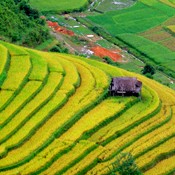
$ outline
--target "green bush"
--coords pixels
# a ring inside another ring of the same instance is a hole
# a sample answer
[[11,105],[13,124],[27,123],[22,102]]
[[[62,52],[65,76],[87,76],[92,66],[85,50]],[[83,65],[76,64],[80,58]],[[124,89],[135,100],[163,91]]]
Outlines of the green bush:
[[146,64],[143,69],[142,72],[142,73],[146,75],[150,74],[151,75],[155,74],[155,69],[152,65]]
[[64,47],[62,44],[58,43],[57,45],[53,46],[50,50],[50,52],[54,52],[65,53],[69,53],[69,52],[68,48]]
[[110,174],[111,175],[115,175],[117,171],[120,175],[140,175],[142,174],[135,163],[133,158],[131,154],[129,153],[120,153],[118,157],[116,158],[115,162],[112,163],[112,168]]

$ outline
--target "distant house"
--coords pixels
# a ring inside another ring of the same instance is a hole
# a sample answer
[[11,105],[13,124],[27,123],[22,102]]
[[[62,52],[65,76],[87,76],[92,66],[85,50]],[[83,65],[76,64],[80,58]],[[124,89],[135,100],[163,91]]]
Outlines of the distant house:
[[112,78],[111,83],[109,89],[109,91],[110,95],[115,96],[115,95],[132,96],[132,95],[136,96],[140,96],[141,94],[142,82],[137,80],[137,78],[133,77],[114,77],[116,78]]

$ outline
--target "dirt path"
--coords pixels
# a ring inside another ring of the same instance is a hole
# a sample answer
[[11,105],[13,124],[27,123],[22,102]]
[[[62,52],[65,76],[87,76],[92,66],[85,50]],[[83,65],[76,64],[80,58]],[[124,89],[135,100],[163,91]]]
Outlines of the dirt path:
[[75,53],[77,50],[73,47],[67,42],[66,41],[65,37],[61,34],[53,32],[54,31],[49,32],[52,34],[50,35],[53,35],[57,40],[62,42],[65,43],[65,47],[68,48],[70,53]]

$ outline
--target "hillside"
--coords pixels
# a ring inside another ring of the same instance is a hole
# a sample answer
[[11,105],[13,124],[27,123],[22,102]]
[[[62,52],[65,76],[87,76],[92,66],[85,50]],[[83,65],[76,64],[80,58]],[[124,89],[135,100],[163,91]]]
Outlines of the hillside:
[[50,38],[49,31],[47,27],[45,26],[45,22],[44,20],[40,18],[40,14],[39,11],[33,8],[24,0],[4,0],[0,2],[0,39],[3,40],[1,39],[11,42],[30,47],[34,47],[33,48],[42,43],[46,40]]
[[[173,162],[175,161],[175,130],[174,126],[175,108],[175,92],[172,90],[146,77],[98,62],[71,55],[51,53],[46,53],[9,44],[4,42],[0,42],[1,61],[0,68],[0,78],[1,82],[0,99],[0,175],[35,174],[63,174],[67,175],[80,174],[92,174],[97,175],[104,174],[108,174],[109,168],[111,164],[119,153],[123,152],[132,154],[138,167],[146,174],[150,175],[167,174],[172,174],[175,170],[175,166]],[[111,76],[127,76],[136,77],[143,82],[142,99],[134,97],[111,97],[107,95]]]

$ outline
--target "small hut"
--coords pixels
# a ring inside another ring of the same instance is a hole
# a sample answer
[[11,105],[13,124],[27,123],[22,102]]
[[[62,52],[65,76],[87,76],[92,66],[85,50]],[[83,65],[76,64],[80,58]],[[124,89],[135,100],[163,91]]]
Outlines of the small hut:
[[109,89],[109,91],[110,95],[115,96],[115,95],[130,96],[137,96],[137,97],[141,95],[142,82],[137,80],[137,78],[133,77],[114,77],[116,78],[112,78],[111,83]]

